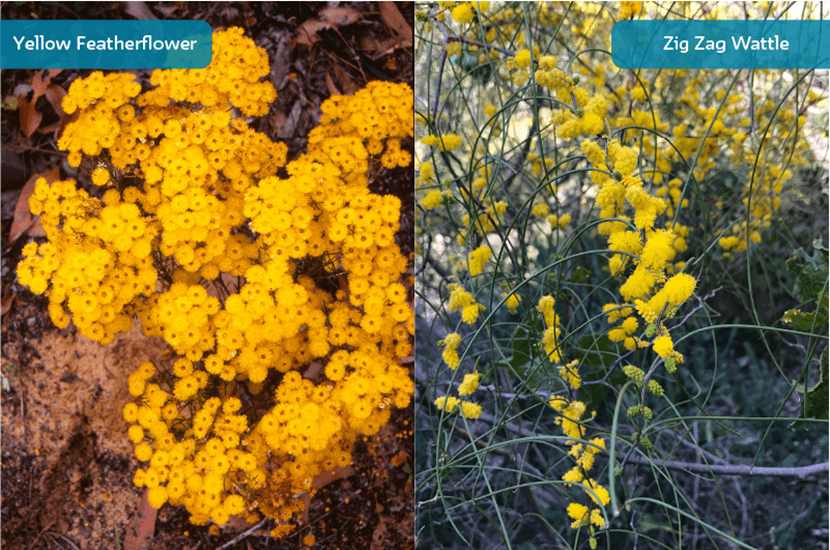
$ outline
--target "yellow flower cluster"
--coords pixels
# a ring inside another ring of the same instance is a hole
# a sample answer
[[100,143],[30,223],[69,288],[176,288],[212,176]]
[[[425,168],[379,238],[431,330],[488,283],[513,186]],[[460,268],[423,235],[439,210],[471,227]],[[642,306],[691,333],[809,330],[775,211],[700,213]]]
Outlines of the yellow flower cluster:
[[[604,439],[600,437],[591,439],[587,445],[576,440],[584,439],[585,429],[579,422],[586,410],[585,404],[580,401],[570,401],[561,397],[553,397],[550,401],[550,406],[561,414],[555,421],[562,429],[567,438],[572,438],[565,442],[571,449],[567,452],[576,462],[575,466],[565,474],[562,478],[567,484],[576,483],[582,486],[595,504],[604,506],[609,503],[610,497],[606,489],[588,476],[588,472],[592,469],[595,459],[595,455],[606,448]],[[567,511],[573,521],[570,527],[575,528],[592,523],[600,528],[605,524],[600,509],[596,508],[589,512],[588,507],[575,503],[571,503]]]
[[437,147],[442,151],[446,152],[453,151],[462,145],[462,138],[454,134],[444,134],[440,136],[430,135],[424,137],[420,140],[424,145]]
[[536,309],[542,314],[545,322],[545,330],[543,334],[543,343],[546,353],[552,363],[559,363],[561,360],[561,351],[559,347],[559,343],[561,332],[558,316],[554,310],[555,302],[552,296],[547,295],[540,298]]
[[[333,97],[322,104],[322,124],[309,135],[309,152],[287,165],[285,179],[275,174],[285,163],[286,147],[254,131],[234,110],[248,117],[264,114],[275,97],[273,85],[260,79],[270,72],[267,55],[236,28],[214,34],[214,60],[205,70],[155,71],[150,82],[156,87],[143,93],[131,75],[94,75],[73,83],[63,108],[81,113],[60,139],[75,166],[88,156],[100,164],[92,173],[93,183],[104,188],[103,199],[94,198],[70,181],[50,184],[40,179],[30,200],[31,212],[40,215],[49,242],[27,245],[17,274],[36,293],[49,292],[51,317],[62,328],[72,320],[85,336],[107,344],[137,316],[146,335],[163,337],[175,353],[172,365],[144,363],[129,377],[129,391],[141,401],[123,409],[138,460],[150,464],[135,475],[135,485],[149,488],[151,505],[185,505],[194,524],[223,523],[239,513],[254,521],[257,511],[285,523],[304,506],[294,495],[314,492],[314,478],[350,461],[355,438],[376,433],[389,419],[391,406],[406,407],[414,394],[411,379],[398,360],[411,354],[414,320],[402,278],[408,264],[395,242],[401,206],[397,197],[373,195],[366,184],[381,167],[407,166],[412,160],[400,141],[412,135],[412,93],[408,86],[375,81],[351,97]],[[254,402],[243,411],[239,396]]]
[[468,257],[469,261],[469,270],[470,276],[475,276],[481,274],[484,268],[484,264],[489,260],[492,254],[490,247],[486,245],[482,245],[473,251],[469,253]]
[[444,340],[444,350],[442,353],[442,359],[446,362],[450,369],[455,370],[460,363],[460,359],[457,352],[457,348],[461,341],[460,335],[456,333],[450,333]]
[[507,298],[505,305],[510,313],[515,315],[519,306],[521,302],[521,296],[515,293],[509,294],[505,291],[501,293],[501,298]]
[[[482,409],[480,405],[474,402],[464,401],[452,396],[440,396],[434,402],[435,406],[449,413],[459,412],[469,419],[478,419],[482,412]],[[458,389],[458,394],[462,396],[471,394],[478,388],[479,382],[479,373],[466,374]]]
[[447,306],[449,311],[453,311],[462,310],[462,320],[469,325],[475,323],[478,318],[479,312],[486,309],[484,305],[476,303],[475,298],[460,285],[456,283],[452,283],[447,286],[451,293]]
[[439,5],[445,8],[451,8],[451,14],[454,20],[460,24],[466,23],[470,21],[479,13],[486,12],[489,8],[490,1],[471,1],[453,2],[438,2]]
[[43,244],[30,243],[23,250],[24,259],[18,265],[19,281],[36,293],[49,292],[49,313],[56,326],[63,328],[69,324],[70,316],[83,335],[102,343],[110,343],[117,332],[129,330],[132,324],[127,308],[137,296],[154,292],[158,276],[151,255],[151,242],[158,233],[158,228],[144,220],[135,202],[120,202],[119,192],[105,193],[103,201],[89,196],[86,191],[77,189],[73,181],[60,181],[50,185],[40,177],[28,202],[32,213],[41,215],[41,223],[49,240]]
[[[494,231],[495,227],[501,223],[501,216],[507,211],[508,203],[504,201],[496,201],[488,197],[484,211],[476,215],[472,222],[472,226],[478,234],[483,236],[487,233]],[[460,230],[458,240],[459,245],[464,245],[466,241],[467,230]],[[471,223],[471,218],[469,214],[464,214],[462,218],[462,223],[469,227]]]

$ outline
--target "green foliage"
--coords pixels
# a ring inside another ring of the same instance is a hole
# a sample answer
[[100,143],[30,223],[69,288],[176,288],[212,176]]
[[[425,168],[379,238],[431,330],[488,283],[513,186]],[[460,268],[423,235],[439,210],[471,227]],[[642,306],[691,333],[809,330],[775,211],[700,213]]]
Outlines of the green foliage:
[[816,300],[825,288],[827,284],[830,261],[827,248],[823,247],[820,239],[813,242],[814,254],[808,255],[801,247],[795,250],[792,257],[786,261],[787,268],[796,273],[796,279],[792,294],[800,301]]

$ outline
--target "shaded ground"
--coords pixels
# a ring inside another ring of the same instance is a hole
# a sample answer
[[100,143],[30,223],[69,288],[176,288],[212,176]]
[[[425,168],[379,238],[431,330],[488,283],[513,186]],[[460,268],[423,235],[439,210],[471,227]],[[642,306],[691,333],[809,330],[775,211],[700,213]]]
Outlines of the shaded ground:
[[[124,549],[125,533],[135,519],[143,491],[131,483],[138,464],[126,435],[127,423],[121,418],[121,408],[130,399],[125,378],[143,360],[160,358],[163,342],[145,339],[136,328],[119,336],[111,346],[99,346],[69,328],[60,331],[53,326],[45,308],[47,300],[17,285],[15,271],[22,247],[34,237],[26,234],[9,244],[14,208],[25,182],[33,175],[59,165],[62,177],[88,181],[87,175],[68,168],[65,154],[57,150],[55,130],[61,118],[44,94],[32,106],[43,115],[38,124],[27,129],[18,104],[6,99],[33,99],[31,83],[36,71],[7,71],[2,72],[2,296],[3,300],[2,347],[2,544],[9,548]],[[254,3],[131,3],[104,2],[90,4],[3,3],[0,11],[3,19],[118,19],[143,18],[207,20],[214,29],[240,25],[269,55],[278,99],[268,114],[253,125],[260,131],[289,145],[289,160],[304,152],[306,133],[319,122],[319,104],[332,94],[353,92],[372,79],[412,83],[412,48],[396,34],[377,3],[338,3],[339,25],[323,27],[310,47],[301,44],[298,35],[330,5],[320,1],[302,4]],[[186,510],[164,505],[156,518],[153,549],[278,548],[304,547],[303,536],[315,535],[314,548],[409,548],[413,547],[412,409],[394,410],[390,422],[379,434],[356,444],[353,467],[357,474],[328,484],[312,501],[307,521],[290,536],[278,541],[268,537],[268,522],[245,536],[252,526],[232,522],[222,529],[190,526]],[[405,255],[412,252],[413,233],[411,168],[387,171],[370,185],[376,193],[394,193],[402,199],[402,221],[398,241]],[[52,77],[51,83],[64,89],[90,71],[65,70]],[[396,3],[403,20],[412,26],[413,4]],[[149,71],[136,71],[140,81],[148,82]]]

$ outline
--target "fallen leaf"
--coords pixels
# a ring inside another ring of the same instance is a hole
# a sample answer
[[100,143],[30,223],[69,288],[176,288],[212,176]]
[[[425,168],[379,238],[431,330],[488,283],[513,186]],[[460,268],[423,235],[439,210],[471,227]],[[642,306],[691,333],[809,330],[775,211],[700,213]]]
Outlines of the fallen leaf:
[[327,88],[331,96],[338,96],[343,94],[339,91],[333,81],[329,72],[328,67],[326,70],[325,80]]
[[57,114],[63,117],[65,114],[62,105],[63,98],[67,95],[67,92],[61,87],[51,83],[46,89],[44,93],[48,102],[51,104]]
[[154,534],[157,515],[157,510],[150,505],[148,499],[149,489],[145,489],[136,514],[126,532],[123,546],[124,550],[142,550],[149,549]]
[[2,302],[0,302],[0,315],[6,315],[11,308],[13,304],[16,300],[16,294],[13,294],[10,290],[6,290],[2,298]]
[[[39,177],[44,177],[50,184],[59,178],[59,169],[56,167],[51,170],[33,175],[27,182],[22,189],[15,208],[14,217],[9,233],[9,243],[13,243],[23,234],[32,227],[37,219],[31,215],[29,204],[29,198],[34,192],[35,183]],[[39,230],[43,232],[42,225]],[[42,236],[46,236],[44,232]]]
[[350,8],[336,7],[330,7],[322,10],[320,14],[323,20],[328,21],[335,26],[345,26],[356,22],[361,16],[360,12],[358,12]]
[[26,95],[32,91],[32,87],[30,83],[24,82],[17,85],[14,89],[12,93],[15,96]]
[[338,81],[341,85],[344,91],[348,95],[352,95],[360,88],[348,75],[340,66],[340,64],[333,64],[335,75]]
[[80,114],[80,110],[76,110],[71,116],[65,113],[62,106],[62,102],[67,93],[63,88],[54,84],[50,84],[50,86],[46,89],[45,96],[47,100],[54,109],[56,113],[60,116],[60,121],[55,125],[51,125],[47,128],[42,128],[41,131],[45,133],[54,129],[56,133],[56,137],[60,134],[69,123],[77,119]]
[[360,18],[360,13],[350,8],[338,7],[330,7],[321,11],[318,18],[306,20],[297,30],[297,37],[296,42],[301,45],[310,46],[319,41],[318,32],[327,28],[346,26],[355,22]]
[[26,232],[28,236],[35,237],[46,237],[47,235],[43,227],[39,216],[35,218],[33,223]]
[[150,10],[146,3],[142,1],[132,1],[126,2],[126,6],[125,10],[127,14],[131,15],[139,20],[154,20],[158,19]]
[[304,109],[303,105],[300,101],[296,101],[292,107],[284,124],[281,128],[278,137],[282,139],[286,139],[294,137]]
[[174,12],[179,8],[175,5],[166,5],[156,4],[156,9],[162,13],[165,17],[170,18]]
[[27,138],[33,134],[39,126],[43,118],[43,114],[35,109],[35,102],[29,102],[23,94],[18,97],[18,103],[20,114],[20,123],[21,129]]
[[338,466],[333,470],[329,472],[324,472],[315,477],[313,481],[314,487],[318,490],[337,480],[351,476],[355,474],[355,469],[351,466],[342,467]]
[[360,39],[360,48],[367,51],[381,51],[385,53],[390,53],[396,49],[399,45],[399,40],[395,37],[387,38],[376,42],[373,38],[367,35],[363,35]]
[[378,4],[382,18],[389,28],[398,36],[400,45],[404,47],[411,47],[413,44],[412,29],[393,2],[379,2]]
[[271,127],[275,135],[278,135],[286,123],[288,119],[285,113],[278,109],[274,115],[270,120]]
[[32,78],[31,83],[34,94],[32,101],[33,103],[36,102],[39,97],[44,94],[50,82],[50,77],[47,75],[45,79],[43,77],[45,70],[39,70]]
[[382,548],[387,535],[387,527],[386,525],[387,519],[384,515],[379,515],[379,521],[372,535],[372,541],[370,546],[370,550],[379,550]]

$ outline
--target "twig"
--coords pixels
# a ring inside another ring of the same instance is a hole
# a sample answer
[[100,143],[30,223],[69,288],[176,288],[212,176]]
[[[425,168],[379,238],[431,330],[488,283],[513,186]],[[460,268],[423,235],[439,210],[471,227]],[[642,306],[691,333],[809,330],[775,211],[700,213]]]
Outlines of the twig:
[[224,550],[230,547],[241,540],[248,536],[256,530],[264,525],[270,518],[265,518],[253,527],[248,530],[227,543],[216,549],[217,550]]
[[633,455],[628,458],[629,463],[641,465],[649,465],[653,464],[673,470],[739,476],[795,477],[803,479],[811,475],[826,473],[830,467],[829,462],[800,467],[753,467],[749,465],[709,465],[681,462],[663,462],[657,465],[657,461],[652,461],[637,455]]

